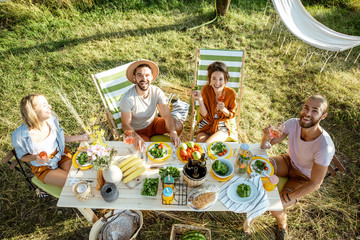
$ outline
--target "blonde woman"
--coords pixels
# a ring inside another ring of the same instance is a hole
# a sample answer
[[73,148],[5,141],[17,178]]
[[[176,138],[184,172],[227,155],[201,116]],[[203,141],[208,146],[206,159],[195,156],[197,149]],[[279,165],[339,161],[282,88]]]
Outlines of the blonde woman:
[[51,107],[44,96],[39,94],[32,94],[25,97],[21,100],[20,108],[23,124],[13,132],[11,138],[12,144],[15,149],[18,159],[25,162],[30,162],[32,171],[38,179],[45,183],[62,187],[65,183],[67,175],[70,169],[72,156],[65,144],[66,142],[83,141],[90,140],[86,134],[74,136],[65,136],[63,130],[59,125],[58,118],[51,112]]

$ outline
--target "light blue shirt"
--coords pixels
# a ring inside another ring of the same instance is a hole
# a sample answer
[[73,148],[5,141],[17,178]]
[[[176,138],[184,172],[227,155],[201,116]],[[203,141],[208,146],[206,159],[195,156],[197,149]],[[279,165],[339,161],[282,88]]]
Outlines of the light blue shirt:
[[[15,149],[18,159],[21,159],[25,155],[30,154],[30,155],[34,154],[34,149],[32,140],[30,136],[28,126],[23,124],[13,132],[11,136],[12,144]],[[64,156],[65,142],[65,138],[63,130],[59,125],[58,119],[54,116],[47,120],[47,121],[51,129],[51,131],[55,131],[56,133],[57,148],[58,152],[48,163],[44,164],[39,164],[35,161],[31,161],[30,164],[37,167],[42,166],[48,166],[55,170],[58,166],[58,161],[60,161],[63,154]]]

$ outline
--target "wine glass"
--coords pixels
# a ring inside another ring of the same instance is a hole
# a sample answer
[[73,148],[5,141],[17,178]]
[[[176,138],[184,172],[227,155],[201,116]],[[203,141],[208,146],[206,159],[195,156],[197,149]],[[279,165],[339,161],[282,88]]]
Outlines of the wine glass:
[[269,131],[270,133],[270,137],[275,138],[276,138],[280,137],[283,133],[283,129],[281,128],[282,124],[282,122],[277,122],[277,123],[270,125]]
[[[225,90],[223,89],[221,93],[217,96],[217,102],[224,102],[225,98]],[[218,110],[217,108],[217,112],[220,112],[219,108]]]
[[129,146],[129,150],[131,154],[132,153],[135,151],[133,150],[134,146],[133,145],[135,141],[135,132],[127,130],[126,130],[123,135],[123,139],[126,144],[131,145],[133,146]]

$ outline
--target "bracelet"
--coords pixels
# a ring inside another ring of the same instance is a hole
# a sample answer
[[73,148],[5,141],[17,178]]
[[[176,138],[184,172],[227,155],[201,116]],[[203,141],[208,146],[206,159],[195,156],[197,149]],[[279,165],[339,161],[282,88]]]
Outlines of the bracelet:
[[271,143],[269,142],[265,142],[264,144],[264,148],[268,149],[272,147]]

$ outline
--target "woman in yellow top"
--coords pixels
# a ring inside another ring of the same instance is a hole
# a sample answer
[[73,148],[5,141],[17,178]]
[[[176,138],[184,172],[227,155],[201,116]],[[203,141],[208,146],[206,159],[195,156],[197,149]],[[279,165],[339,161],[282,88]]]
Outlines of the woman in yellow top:
[[208,66],[207,70],[208,72],[208,83],[203,86],[201,91],[193,91],[192,96],[199,101],[199,112],[202,117],[198,124],[198,128],[196,142],[205,142],[210,143],[216,141],[226,141],[230,133],[230,126],[229,119],[234,118],[236,105],[236,93],[233,89],[225,86],[229,79],[229,74],[226,65],[222,62],[214,62]]

